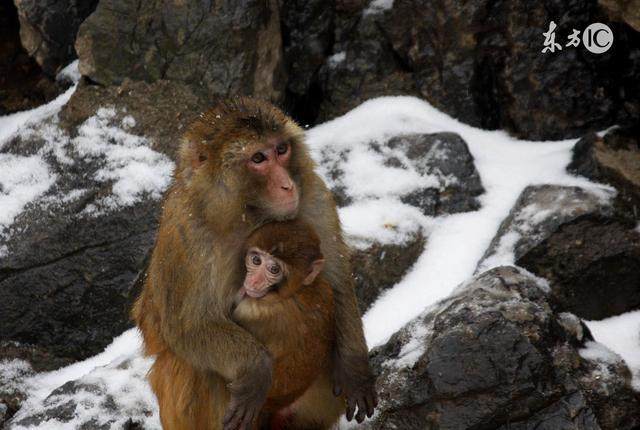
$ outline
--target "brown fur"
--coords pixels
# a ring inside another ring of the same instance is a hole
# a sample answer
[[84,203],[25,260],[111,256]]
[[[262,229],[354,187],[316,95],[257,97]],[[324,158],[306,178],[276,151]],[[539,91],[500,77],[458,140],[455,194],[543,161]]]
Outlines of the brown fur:
[[[288,423],[280,424],[280,428],[303,428],[326,429],[336,423],[344,408],[344,401],[332,394],[331,377],[335,336],[333,296],[330,286],[320,275],[309,285],[303,285],[303,281],[314,261],[322,258],[319,239],[307,224],[297,221],[267,224],[252,234],[246,248],[255,247],[267,252],[286,264],[286,278],[277,289],[260,299],[244,298],[234,311],[233,318],[267,347],[273,359],[273,381],[263,410],[263,414],[288,416]],[[279,417],[273,417],[278,421],[284,421]]]
[[[342,388],[349,403],[373,392],[366,347],[352,283],[348,249],[344,244],[334,202],[322,180],[316,175],[299,127],[282,113],[267,103],[249,99],[238,99],[220,104],[196,120],[185,134],[173,183],[166,195],[160,226],[143,290],[133,309],[133,316],[143,335],[146,354],[158,356],[150,375],[150,381],[160,403],[163,426],[167,429],[221,429],[224,411],[241,402],[255,408],[263,402],[271,383],[271,359],[265,347],[250,333],[230,319],[234,295],[242,284],[242,247],[252,231],[273,219],[268,203],[263,200],[264,184],[247,173],[240,160],[268,139],[274,138],[290,143],[292,150],[288,171],[301,192],[297,218],[310,224],[318,235],[326,262],[323,276],[330,285],[333,293],[336,344],[332,382]],[[226,394],[221,398],[212,398],[222,390]]]

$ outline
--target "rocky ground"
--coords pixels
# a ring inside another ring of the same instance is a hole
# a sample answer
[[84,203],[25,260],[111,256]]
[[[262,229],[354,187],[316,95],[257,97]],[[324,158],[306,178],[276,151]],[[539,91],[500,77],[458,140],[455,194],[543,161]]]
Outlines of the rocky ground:
[[[306,126],[308,142],[320,172],[336,195],[344,228],[353,247],[354,276],[381,399],[377,414],[363,429],[632,429],[640,427],[640,184],[640,23],[632,0],[626,7],[607,1],[471,1],[460,7],[455,2],[364,1],[253,1],[206,6],[200,2],[132,2],[120,0],[42,2],[2,0],[0,58],[0,134],[0,423],[11,429],[55,427],[94,429],[159,427],[157,408],[144,376],[151,362],[139,356],[139,334],[130,328],[129,311],[153,243],[161,196],[170,181],[178,140],[185,126],[217,97],[249,93],[274,100]],[[616,34],[613,49],[598,57],[578,48],[542,56],[542,35],[552,18],[560,27],[560,36],[596,21],[607,22]]]

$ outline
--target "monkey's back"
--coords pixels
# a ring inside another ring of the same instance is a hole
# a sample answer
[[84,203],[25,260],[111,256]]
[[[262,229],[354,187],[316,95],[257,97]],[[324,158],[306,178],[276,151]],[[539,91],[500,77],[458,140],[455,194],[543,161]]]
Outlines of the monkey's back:
[[319,276],[314,283],[303,287],[289,298],[281,299],[276,294],[262,299],[244,299],[234,311],[234,319],[267,347],[274,360],[272,388],[269,393],[265,409],[269,411],[276,411],[290,404],[307,390],[320,374],[329,370],[332,365],[332,353],[334,345],[334,305],[331,287]]

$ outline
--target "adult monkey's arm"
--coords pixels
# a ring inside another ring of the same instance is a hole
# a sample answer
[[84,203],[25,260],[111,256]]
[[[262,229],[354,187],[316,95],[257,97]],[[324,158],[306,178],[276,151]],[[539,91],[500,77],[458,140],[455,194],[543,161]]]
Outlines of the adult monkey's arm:
[[[240,429],[249,428],[263,404],[271,384],[272,362],[267,350],[250,334],[230,319],[230,308],[238,275],[235,270],[236,253],[219,247],[227,241],[210,237],[211,233],[201,231],[189,220],[174,219],[160,230],[150,265],[146,290],[153,293],[155,307],[159,315],[160,327],[163,340],[174,353],[197,369],[215,372],[227,381],[231,396],[231,401],[225,417],[225,429]],[[171,202],[166,202],[167,216],[171,216]]]
[[333,198],[321,179],[316,176],[314,189],[319,191],[312,196],[306,196],[309,202],[303,209],[303,215],[308,222],[313,225],[321,239],[322,251],[325,258],[325,266],[323,274],[332,287],[335,302],[336,338],[334,377],[334,393],[345,396],[347,403],[347,419],[352,420],[357,407],[356,421],[363,422],[365,415],[371,416],[377,403],[377,397],[375,391],[375,381],[370,368],[368,357],[368,350],[364,335],[362,321],[357,305],[351,265],[350,248],[345,244],[342,234],[342,230]]

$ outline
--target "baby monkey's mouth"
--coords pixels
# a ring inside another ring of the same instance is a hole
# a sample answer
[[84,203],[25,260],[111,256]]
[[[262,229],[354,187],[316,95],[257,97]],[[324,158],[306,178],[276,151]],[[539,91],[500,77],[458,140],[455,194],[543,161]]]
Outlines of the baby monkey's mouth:
[[256,290],[243,286],[238,292],[238,297],[237,301],[238,303],[242,300],[247,297],[255,299],[259,299],[263,298],[271,293],[276,293],[280,287],[280,283],[276,283],[270,287],[263,289]]
[[253,298],[258,299],[263,297],[269,293],[270,289],[256,290],[249,289],[245,289],[245,294],[250,297]]

